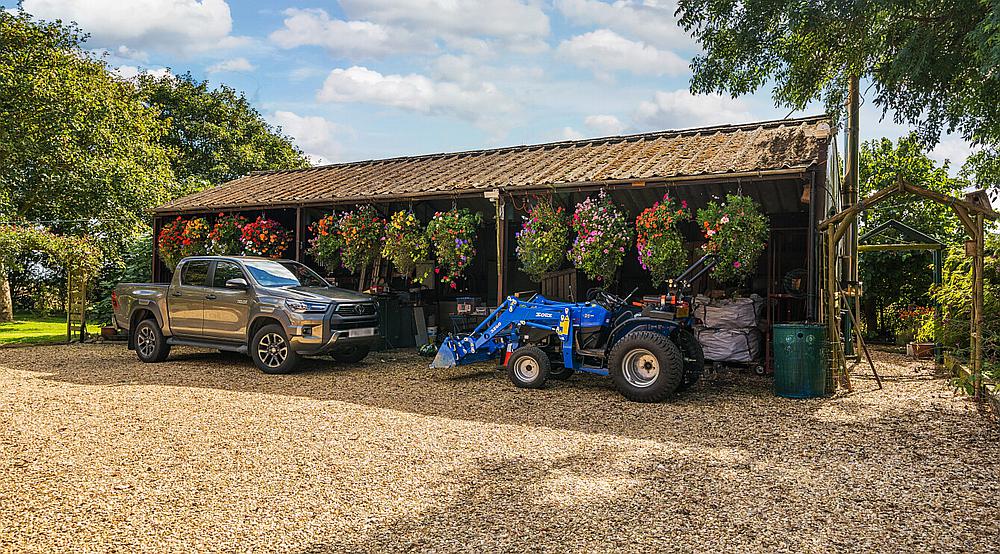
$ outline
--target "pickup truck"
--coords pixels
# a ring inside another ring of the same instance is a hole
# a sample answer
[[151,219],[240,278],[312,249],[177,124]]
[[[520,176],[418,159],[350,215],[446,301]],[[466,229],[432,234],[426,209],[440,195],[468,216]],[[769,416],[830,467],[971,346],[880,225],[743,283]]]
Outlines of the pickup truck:
[[165,361],[172,345],[196,346],[248,354],[264,373],[278,374],[291,372],[303,355],[329,355],[338,361],[349,363],[361,361],[369,352],[377,337],[378,316],[375,302],[370,296],[333,286],[306,266],[295,261],[236,256],[198,256],[181,259],[169,284],[126,283],[118,284],[112,294],[115,325],[128,332],[128,346],[145,363]]

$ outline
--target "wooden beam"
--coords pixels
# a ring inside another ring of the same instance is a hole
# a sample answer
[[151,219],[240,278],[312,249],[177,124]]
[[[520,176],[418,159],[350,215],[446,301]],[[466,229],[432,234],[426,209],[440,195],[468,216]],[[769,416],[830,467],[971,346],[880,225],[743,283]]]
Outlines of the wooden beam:
[[952,205],[951,207],[961,221],[966,232],[971,239],[975,240],[976,234],[976,226],[971,217],[964,207],[957,205]]
[[966,212],[981,215],[992,221],[1000,218],[1000,214],[991,209],[987,209],[967,201],[949,196],[926,188],[904,183],[905,190],[914,194],[951,206],[960,206],[964,208]]
[[859,252],[886,251],[928,250],[940,250],[944,248],[944,246],[940,244],[928,243],[914,243],[910,244],[883,244],[861,245],[859,247]]

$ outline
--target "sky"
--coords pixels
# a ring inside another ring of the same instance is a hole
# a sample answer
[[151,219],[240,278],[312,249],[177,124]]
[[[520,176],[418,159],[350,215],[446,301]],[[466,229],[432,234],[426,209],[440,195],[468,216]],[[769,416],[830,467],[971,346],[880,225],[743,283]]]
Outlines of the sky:
[[[775,119],[823,113],[819,103],[800,113],[774,107],[767,89],[746,97],[690,94],[690,61],[700,48],[676,23],[674,0],[345,0],[334,1],[192,0],[22,0],[21,7],[38,18],[77,22],[90,36],[86,47],[105,56],[108,63],[126,78],[141,72],[191,72],[195,77],[241,89],[268,121],[281,127],[315,163],[329,163]],[[867,102],[862,104],[862,139],[900,136],[910,132]],[[939,161],[950,160],[953,174],[970,153],[962,138],[945,136],[931,155]]]

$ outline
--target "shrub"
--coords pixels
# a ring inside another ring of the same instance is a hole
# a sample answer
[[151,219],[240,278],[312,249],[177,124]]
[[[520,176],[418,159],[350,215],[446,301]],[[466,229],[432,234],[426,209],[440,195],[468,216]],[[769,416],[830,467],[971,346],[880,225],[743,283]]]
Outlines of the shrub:
[[624,260],[626,248],[633,244],[633,229],[622,212],[616,208],[605,191],[601,191],[596,201],[591,196],[578,204],[572,220],[572,228],[577,234],[569,253],[569,257],[578,269],[584,271],[588,278],[597,280],[606,284],[613,282],[616,271]]
[[569,229],[563,207],[553,208],[549,202],[539,202],[528,210],[527,215],[523,217],[522,229],[516,234],[517,245],[516,250],[522,269],[535,282],[540,281],[545,273],[559,269],[566,257]]
[[654,285],[664,282],[680,273],[686,267],[687,255],[683,247],[683,237],[677,229],[678,222],[690,219],[690,214],[685,201],[679,205],[665,193],[662,200],[642,212],[636,220],[638,260],[643,269],[649,271]]
[[706,253],[716,253],[719,257],[719,262],[710,273],[718,282],[729,284],[736,283],[755,272],[758,260],[766,245],[769,231],[769,223],[759,206],[749,197],[729,194],[722,205],[713,201],[697,211],[697,218],[707,241],[703,248]]
[[427,236],[432,246],[436,261],[435,273],[439,275],[442,283],[446,283],[453,289],[457,288],[456,280],[462,277],[476,254],[475,241],[478,227],[482,224],[482,216],[465,209],[453,209],[446,212],[436,212],[427,226]]

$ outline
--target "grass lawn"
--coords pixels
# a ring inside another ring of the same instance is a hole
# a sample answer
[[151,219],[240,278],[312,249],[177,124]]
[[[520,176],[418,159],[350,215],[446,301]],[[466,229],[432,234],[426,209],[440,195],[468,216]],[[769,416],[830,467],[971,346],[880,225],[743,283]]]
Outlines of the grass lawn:
[[[11,323],[0,323],[0,346],[9,345],[58,343],[66,341],[66,321],[65,316],[56,316],[42,317],[27,313],[15,314],[15,321]],[[88,333],[93,334],[99,334],[99,327],[92,325],[88,325]]]

